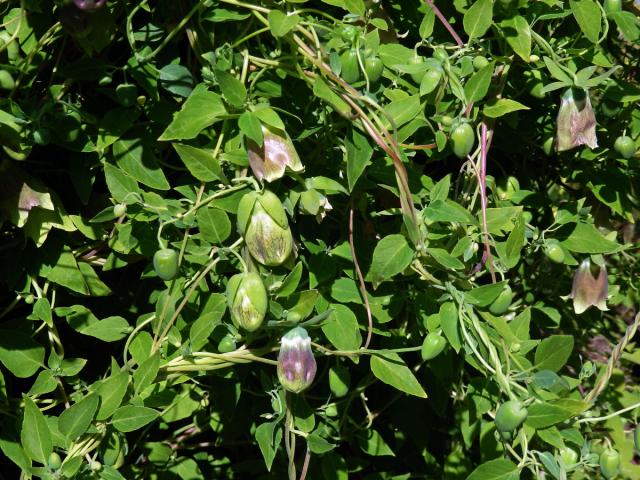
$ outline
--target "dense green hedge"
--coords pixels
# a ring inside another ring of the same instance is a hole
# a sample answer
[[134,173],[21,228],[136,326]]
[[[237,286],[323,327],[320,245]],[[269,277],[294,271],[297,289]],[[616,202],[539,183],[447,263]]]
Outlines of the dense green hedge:
[[0,221],[0,451],[0,478],[202,479],[206,478],[373,479],[441,478],[470,480],[639,478],[633,437],[640,405],[635,332],[638,326],[638,205],[640,125],[640,3],[620,0],[546,0],[362,1],[118,0],[9,0],[0,3]]

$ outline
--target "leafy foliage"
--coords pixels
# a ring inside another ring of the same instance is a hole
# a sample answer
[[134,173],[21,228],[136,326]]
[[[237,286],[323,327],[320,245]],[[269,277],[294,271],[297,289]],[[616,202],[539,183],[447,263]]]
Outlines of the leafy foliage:
[[366,2],[359,0],[241,2],[236,0],[158,1],[3,1],[0,40],[0,216],[2,235],[0,242],[0,446],[3,477],[48,479],[215,478],[436,478],[482,480],[529,478],[639,478],[632,432],[640,406],[634,333],[638,327],[638,204],[640,125],[640,4],[621,0],[485,0]]

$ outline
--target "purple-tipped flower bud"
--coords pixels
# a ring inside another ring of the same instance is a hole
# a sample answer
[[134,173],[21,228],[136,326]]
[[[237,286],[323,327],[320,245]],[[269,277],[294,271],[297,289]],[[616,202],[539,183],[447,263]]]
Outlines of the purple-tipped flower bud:
[[279,380],[283,387],[287,390],[294,393],[299,393],[309,387],[314,380],[317,368],[317,365],[311,349],[311,340],[306,330],[301,327],[296,327],[282,337],[278,358],[277,371]]
[[600,269],[598,276],[594,277],[591,271],[591,261],[587,258],[580,265],[574,276],[571,293],[568,297],[573,299],[574,310],[576,314],[582,313],[592,306],[596,306],[600,310],[608,310],[606,303],[608,292],[608,279],[606,269],[603,265]]
[[560,152],[572,149],[581,145],[586,145],[592,149],[598,146],[596,134],[596,122],[595,115],[592,108],[588,92],[580,89],[570,89],[563,94],[557,120],[556,150]]
[[269,182],[282,178],[287,168],[295,172],[300,172],[304,170],[303,166],[291,139],[285,131],[262,125],[263,143],[261,147],[253,141],[248,140],[247,147],[250,166],[254,174],[258,180],[265,180]]
[[265,317],[268,306],[268,298],[266,289],[258,273],[252,272],[247,272],[232,276],[227,285],[227,300],[232,320],[235,325],[251,332],[257,330],[261,325]]
[[237,215],[239,232],[243,235],[248,249],[254,259],[266,266],[277,266],[283,264],[290,255],[293,249],[293,239],[286,214],[277,196],[271,192],[265,190],[260,194],[256,192],[249,193],[242,198],[238,207]]
[[82,10],[96,10],[102,8],[106,4],[106,0],[73,0],[76,7]]

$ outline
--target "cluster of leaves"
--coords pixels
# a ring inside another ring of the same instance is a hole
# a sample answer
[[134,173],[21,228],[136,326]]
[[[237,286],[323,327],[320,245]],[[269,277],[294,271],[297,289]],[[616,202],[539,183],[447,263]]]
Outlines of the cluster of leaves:
[[[618,0],[483,0],[366,2],[362,0],[244,2],[236,0],[72,1],[9,0],[0,4],[0,222],[0,283],[3,287],[0,317],[0,476],[28,478],[280,478],[369,479],[442,478],[478,480],[530,478],[639,478],[632,434],[640,404],[633,336],[638,326],[638,204],[640,125],[640,4]],[[281,201],[296,245],[286,263],[267,267],[253,260],[242,237],[247,219],[237,220],[241,198],[267,188]],[[281,336],[300,324],[308,330],[318,365],[314,382],[303,394],[284,392],[275,367]],[[246,267],[261,278],[269,297],[264,324],[250,333],[232,321],[225,292],[230,279]],[[281,132],[300,159],[268,177],[250,153],[263,147],[269,131]],[[578,125],[558,116],[561,97],[586,119]],[[577,107],[576,92],[587,98]]]

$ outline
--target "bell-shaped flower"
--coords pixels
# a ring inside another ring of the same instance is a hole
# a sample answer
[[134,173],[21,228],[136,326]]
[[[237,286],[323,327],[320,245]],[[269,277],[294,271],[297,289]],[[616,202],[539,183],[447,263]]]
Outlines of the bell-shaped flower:
[[294,172],[300,172],[304,170],[298,154],[289,135],[283,130],[262,125],[263,142],[261,147],[252,140],[247,140],[247,148],[250,166],[256,178],[261,181],[264,180],[271,182],[283,177],[287,168]]
[[598,146],[596,135],[596,121],[590,100],[589,93],[585,90],[574,88],[570,88],[563,94],[557,120],[556,148],[557,152],[569,150],[578,146],[585,145],[592,149]]
[[252,272],[246,272],[235,275],[229,279],[226,292],[227,300],[232,320],[235,325],[244,329],[250,332],[257,330],[261,325],[265,317],[268,306],[268,298],[266,289],[258,273]]
[[573,279],[572,288],[569,298],[573,299],[574,310],[576,314],[582,313],[592,306],[596,306],[600,310],[608,310],[606,303],[608,295],[608,278],[605,266],[600,267],[597,277],[592,274],[590,261],[587,257],[581,264],[575,274]]
[[277,196],[266,190],[261,193],[253,192],[245,195],[240,201],[237,214],[238,226],[239,231],[243,236],[248,249],[253,258],[262,264],[268,266],[277,266],[283,264],[291,254],[293,249],[293,239],[286,214]]
[[281,338],[281,344],[277,364],[277,372],[279,380],[283,387],[287,390],[294,393],[299,393],[309,387],[314,380],[317,369],[317,365],[311,349],[311,340],[306,330],[301,327],[296,327],[290,331]]

